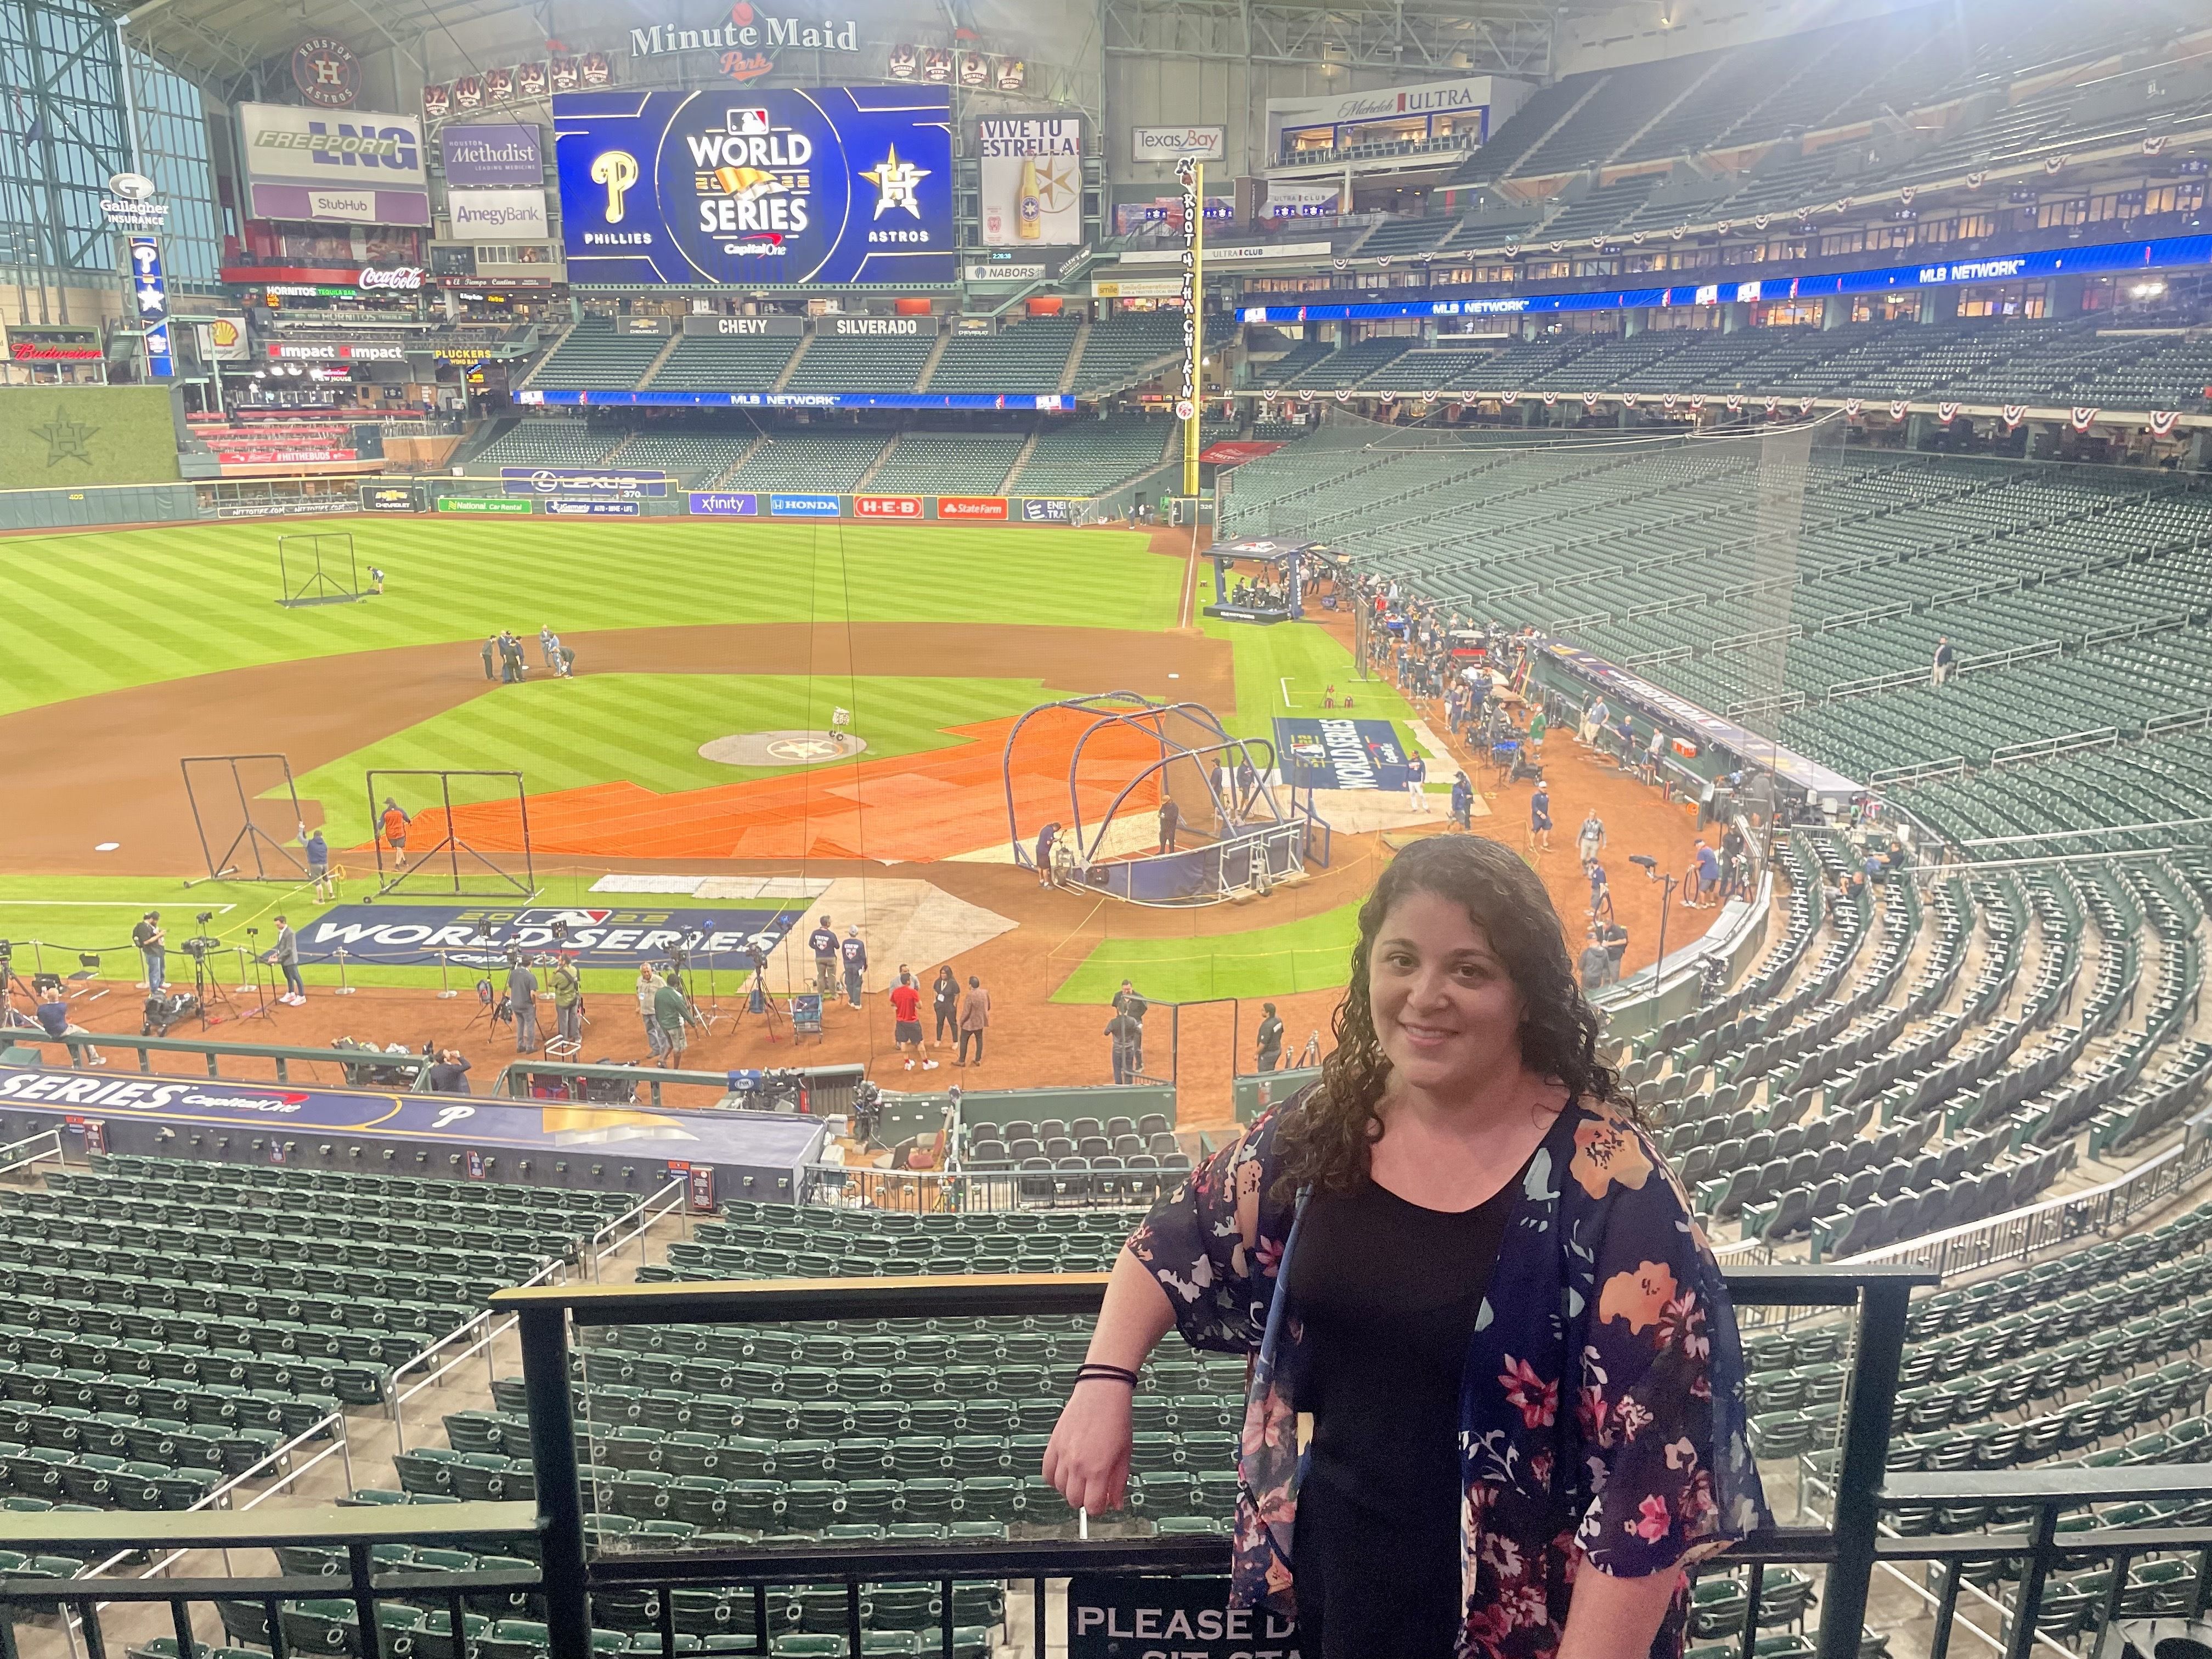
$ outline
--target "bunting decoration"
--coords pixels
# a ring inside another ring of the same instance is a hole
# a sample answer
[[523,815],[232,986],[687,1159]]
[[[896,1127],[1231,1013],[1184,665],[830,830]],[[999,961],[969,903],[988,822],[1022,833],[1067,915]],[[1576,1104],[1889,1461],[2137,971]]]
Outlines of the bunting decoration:
[[1811,416],[1815,405],[1815,399],[1808,396],[1798,402],[1798,411],[1801,416]]
[[1583,404],[1586,411],[1595,410],[1599,402],[1599,394],[1594,392],[1583,394]]
[[1755,229],[1762,232],[1768,228],[1770,222],[1770,215],[1760,214],[1754,216],[1752,222]]
[[1765,412],[1771,417],[1778,416],[1779,411],[1780,399],[1774,396],[1769,396],[1765,400]]
[[1505,246],[1504,251],[1504,257],[1510,259],[1518,258],[1520,252],[1520,245],[1516,242],[1508,242]]
[[1632,245],[1641,246],[1646,239],[1647,233],[1642,230],[1637,230],[1632,234],[1630,240]]
[[2025,405],[2014,404],[2002,406],[2002,417],[2005,428],[2008,433],[2017,429],[2024,422],[2027,410]]
[[1542,403],[1547,409],[1556,407],[1558,394],[1554,392],[1547,391],[1541,394]]
[[1335,391],[1334,395],[1335,400],[1340,404],[1347,403],[1351,396],[1350,388],[1341,388]]
[[1662,399],[1662,410],[1671,413],[1675,410],[1679,400],[1676,394],[1663,394]]
[[1986,173],[1983,171],[1974,171],[1965,175],[1965,184],[1969,190],[1975,191],[1981,189],[1986,179]]
[[1680,240],[1686,234],[1689,228],[1686,223],[1681,223],[1672,228],[1669,234],[1672,240]]
[[1377,266],[1387,268],[1392,264],[1393,256],[1386,254],[1377,257]]
[[1732,222],[1725,219],[1717,222],[1716,228],[1717,234],[1722,236],[1725,236],[1730,234],[1733,228]]
[[1504,393],[1501,399],[1503,405],[1509,408],[1513,407],[1516,404],[1519,394],[1517,391],[1508,391]]
[[1435,389],[1423,389],[1419,395],[1421,402],[1425,404],[1433,403],[1438,395]]
[[1741,394],[1724,394],[1724,406],[1730,414],[1741,412],[1745,400]]
[[1863,399],[1853,398],[1846,400],[1844,407],[1847,417],[1854,422],[1861,418],[1863,407]]
[[1313,399],[1314,392],[1310,388],[1302,388],[1297,391],[1297,395],[1298,401],[1303,404],[1310,404]]
[[1903,422],[1907,418],[1908,406],[1906,401],[1899,400],[1892,403],[1889,408],[1889,417],[1893,422]]
[[1689,398],[1689,407],[1692,412],[1702,412],[1706,404],[1707,399],[1702,395],[1694,395]]
[[1555,240],[1548,244],[1549,251],[1555,255],[1563,252],[1565,246],[1564,242]]
[[1915,199],[1917,193],[1917,187],[1908,185],[1900,188],[1899,198],[1900,204],[1910,207]]
[[2162,437],[2169,435],[2173,430],[2179,416],[2179,411],[2149,411],[2148,419],[2151,430],[2156,435]]
[[1463,410],[1472,406],[1476,400],[1476,395],[1474,392],[1463,391],[1458,394],[1458,405]]
[[1939,422],[1947,427],[1954,422],[1960,411],[1961,404],[1954,401],[1939,402],[1937,408]]
[[2169,134],[2147,135],[2143,141],[2143,151],[2146,155],[2156,156],[2163,152],[2169,141]]
[[1638,394],[1629,393],[1620,394],[1620,401],[1624,408],[1632,410],[1638,406]]
[[1349,269],[1352,261],[1347,258],[1340,256],[1334,258],[1332,262],[1334,268],[1339,270],[1344,270]]
[[2045,174],[2054,176],[2062,171],[2066,163],[2067,158],[2062,155],[2045,158],[2043,165]]
[[2100,410],[2095,407],[2075,406],[2071,409],[2069,422],[2073,430],[2078,433],[2086,433],[2094,423]]
[[1591,237],[1590,241],[1590,246],[1594,249],[1602,249],[1604,243],[1604,238],[1602,234]]

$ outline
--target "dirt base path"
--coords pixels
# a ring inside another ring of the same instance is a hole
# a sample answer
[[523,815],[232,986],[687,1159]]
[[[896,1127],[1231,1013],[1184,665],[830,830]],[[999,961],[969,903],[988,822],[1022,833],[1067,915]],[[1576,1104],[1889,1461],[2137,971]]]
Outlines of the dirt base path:
[[[476,643],[458,641],[246,668],[110,692],[0,717],[0,755],[4,755],[9,805],[0,834],[0,867],[12,873],[201,874],[204,867],[178,767],[181,756],[268,750],[286,755],[296,776],[408,728],[489,690]],[[1192,697],[1225,713],[1234,708],[1234,675],[1229,644],[1190,634],[976,624],[859,623],[711,625],[577,634],[571,641],[586,672],[728,673],[1034,678],[1063,693],[1131,690],[1156,697]],[[289,811],[264,802],[256,815],[272,835],[289,838]],[[96,846],[119,842],[118,853],[100,855]]]

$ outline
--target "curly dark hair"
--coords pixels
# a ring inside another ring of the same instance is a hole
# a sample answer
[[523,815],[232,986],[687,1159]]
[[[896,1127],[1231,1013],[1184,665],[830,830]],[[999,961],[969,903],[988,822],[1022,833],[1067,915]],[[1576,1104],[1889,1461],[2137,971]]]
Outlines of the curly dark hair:
[[1393,906],[1410,894],[1425,891],[1463,906],[1506,969],[1524,1009],[1519,1039],[1524,1065],[1568,1089],[1571,1102],[1605,1105],[1632,1116],[1636,1107],[1615,1071],[1596,1054],[1601,1022],[1575,981],[1560,921],[1540,878],[1520,856],[1498,842],[1459,833],[1416,841],[1396,856],[1361,908],[1348,988],[1332,1020],[1337,1046],[1324,1063],[1322,1080],[1279,1132],[1279,1157],[1284,1189],[1352,1190],[1368,1180],[1370,1147],[1383,1130],[1378,1110],[1392,1068],[1377,1037],[1371,1006],[1369,959],[1376,934]]

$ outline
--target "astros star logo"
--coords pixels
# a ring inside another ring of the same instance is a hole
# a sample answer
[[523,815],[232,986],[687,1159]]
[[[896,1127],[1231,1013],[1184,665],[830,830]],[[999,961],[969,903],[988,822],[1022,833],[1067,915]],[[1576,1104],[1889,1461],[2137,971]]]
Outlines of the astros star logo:
[[80,460],[89,465],[94,462],[88,448],[88,441],[100,428],[75,422],[64,408],[58,408],[53,419],[45,425],[31,428],[32,434],[46,440],[50,447],[46,465],[51,467],[65,459]]
[[928,171],[899,161],[895,145],[889,147],[886,158],[873,169],[864,171],[859,175],[876,185],[878,194],[873,217],[880,218],[888,209],[902,208],[917,219],[922,217],[917,185],[921,179],[932,175]]

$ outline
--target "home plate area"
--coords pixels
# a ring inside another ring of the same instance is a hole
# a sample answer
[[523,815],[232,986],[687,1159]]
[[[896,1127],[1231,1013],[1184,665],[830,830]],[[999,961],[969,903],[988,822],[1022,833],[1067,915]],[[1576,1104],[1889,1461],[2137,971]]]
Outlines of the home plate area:
[[748,767],[811,765],[852,758],[866,751],[868,745],[864,738],[840,731],[781,730],[736,734],[719,738],[699,746],[700,757],[724,764]]

